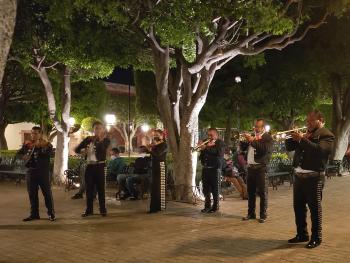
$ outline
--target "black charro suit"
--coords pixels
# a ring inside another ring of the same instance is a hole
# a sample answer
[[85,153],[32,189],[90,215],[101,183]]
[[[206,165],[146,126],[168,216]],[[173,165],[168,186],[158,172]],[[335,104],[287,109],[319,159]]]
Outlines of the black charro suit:
[[260,197],[260,219],[266,219],[267,215],[268,192],[267,173],[267,165],[269,164],[271,157],[273,145],[273,139],[269,133],[264,133],[259,140],[254,140],[248,144],[243,145],[243,149],[251,146],[254,150],[254,162],[258,164],[248,164],[247,184],[248,198],[248,216],[255,218],[256,198],[257,193]]
[[293,202],[295,215],[295,220],[297,228],[297,235],[301,237],[308,237],[307,225],[306,221],[307,213],[306,205],[308,205],[311,214],[312,228],[312,240],[322,240],[322,209],[321,204],[322,196],[322,192],[324,184],[324,173],[328,159],[333,147],[334,136],[327,128],[319,128],[308,136],[307,138],[302,138],[300,142],[297,142],[291,139],[286,140],[286,147],[288,151],[295,151],[293,162],[293,167],[311,171],[308,173],[295,173],[294,192]]

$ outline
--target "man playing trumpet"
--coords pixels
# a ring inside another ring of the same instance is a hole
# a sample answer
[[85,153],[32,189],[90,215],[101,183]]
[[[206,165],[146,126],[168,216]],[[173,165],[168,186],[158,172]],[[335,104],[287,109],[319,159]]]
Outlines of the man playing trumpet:
[[[209,128],[207,133],[208,139],[208,143],[202,143],[199,148],[200,150],[200,157],[199,157],[203,167],[202,171],[202,175],[203,191],[205,198],[205,207],[200,212],[207,213],[216,213],[219,209],[219,198],[220,182],[221,171],[224,160],[225,145],[223,141],[218,138],[218,131],[214,128]],[[213,204],[211,204],[211,193],[213,197]]]
[[255,136],[248,134],[243,134],[247,142],[245,147],[248,147],[247,161],[248,167],[247,181],[248,201],[248,212],[247,216],[242,219],[247,220],[256,219],[255,209],[256,203],[256,192],[260,197],[260,217],[259,222],[264,223],[267,217],[267,196],[268,192],[267,175],[267,166],[270,161],[272,150],[273,141],[271,135],[265,132],[265,121],[262,119],[257,119],[254,126]]
[[[298,132],[291,133],[291,138],[286,140],[286,147],[288,151],[295,151],[293,162],[295,170],[295,180],[293,186],[293,203],[295,215],[295,220],[298,234],[287,242],[291,243],[309,242],[306,246],[306,248],[314,248],[320,245],[322,240],[322,209],[321,207],[322,193],[325,177],[325,170],[329,155],[333,146],[334,136],[329,130],[324,127],[324,116],[320,111],[314,110],[307,115],[307,133],[303,134]],[[311,216],[312,228],[311,240],[309,241],[306,219],[307,215],[307,211],[306,204],[309,207]]]

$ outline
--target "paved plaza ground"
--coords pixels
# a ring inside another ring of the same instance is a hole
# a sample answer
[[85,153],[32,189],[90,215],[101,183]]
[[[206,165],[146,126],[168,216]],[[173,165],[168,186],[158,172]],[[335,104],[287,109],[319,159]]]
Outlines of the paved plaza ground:
[[[147,201],[133,201],[120,202],[110,198],[108,202],[108,217],[102,218],[98,215],[85,219],[79,217],[84,208],[84,200],[70,200],[72,192],[66,193],[60,187],[53,190],[58,221],[54,222],[43,219],[39,221],[23,223],[22,218],[28,215],[28,199],[24,184],[16,186],[12,183],[0,183],[0,263],[21,262],[126,262],[134,263],[149,262],[307,262],[350,262],[350,177],[341,177],[327,180],[324,195],[324,243],[314,250],[306,250],[303,245],[288,245],[285,241],[295,235],[294,219],[292,207],[292,189],[287,185],[280,187],[276,190],[269,189],[269,218],[265,224],[260,224],[256,221],[246,222],[241,221],[241,217],[245,215],[247,202],[235,197],[229,198],[222,202],[221,213],[216,215],[204,215],[200,213],[201,206],[172,202],[168,203],[168,211],[157,214],[147,214]],[[41,208],[41,217],[45,217],[45,209]]]

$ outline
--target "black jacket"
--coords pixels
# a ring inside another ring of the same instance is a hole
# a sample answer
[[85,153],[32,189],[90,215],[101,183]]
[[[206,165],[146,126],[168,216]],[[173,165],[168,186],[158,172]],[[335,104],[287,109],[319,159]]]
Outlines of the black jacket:
[[332,132],[325,128],[319,128],[308,138],[303,138],[299,143],[291,139],[286,139],[286,147],[287,151],[291,151],[295,150],[293,162],[293,167],[301,167],[302,169],[316,171],[323,171],[325,170],[328,159],[333,147],[334,136]]
[[224,162],[225,143],[220,139],[215,140],[215,145],[211,147],[207,147],[201,151],[200,156],[200,158],[199,156],[201,162],[204,167],[210,167],[218,169],[222,169]]
[[30,142],[26,142],[17,153],[17,155],[27,155],[31,157],[29,159],[25,164],[26,167],[32,169],[49,170],[50,166],[50,157],[52,157],[53,153],[53,148],[50,142],[44,147],[33,147],[32,143]]
[[254,153],[254,161],[257,163],[267,165],[270,161],[272,153],[273,147],[273,140],[270,134],[265,132],[260,140],[255,140],[250,143],[243,143],[242,142],[241,147],[243,151],[248,151],[248,148],[250,144],[255,150]]
[[96,159],[99,161],[104,161],[106,160],[107,150],[110,144],[110,140],[108,138],[104,138],[102,141],[98,141],[95,136],[90,136],[86,138],[76,147],[75,152],[79,154],[80,153],[82,149],[86,149],[91,142],[92,144],[93,142],[95,151]]

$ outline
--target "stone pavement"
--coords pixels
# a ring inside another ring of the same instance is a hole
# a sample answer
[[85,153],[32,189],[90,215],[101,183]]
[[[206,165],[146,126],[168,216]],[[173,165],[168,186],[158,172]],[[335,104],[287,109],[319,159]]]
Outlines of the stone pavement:
[[[269,218],[265,224],[260,224],[256,221],[242,222],[241,218],[246,212],[246,202],[234,197],[222,202],[222,212],[217,215],[204,215],[200,213],[201,206],[170,202],[167,211],[157,214],[147,214],[147,201],[129,201],[120,203],[112,199],[108,201],[109,217],[103,218],[97,215],[83,220],[79,215],[84,209],[84,200],[70,200],[71,192],[67,193],[60,188],[54,188],[54,196],[58,220],[54,223],[44,219],[38,221],[25,223],[20,220],[28,214],[28,200],[24,185],[17,187],[10,183],[0,183],[0,263],[43,262],[131,262],[135,263],[148,262],[345,262],[350,262],[350,177],[327,179],[324,195],[324,243],[316,249],[308,250],[302,245],[287,245],[286,240],[294,236],[295,232],[292,204],[292,189],[287,185],[281,187],[276,191],[270,189]],[[45,217],[44,207],[40,216]]]

